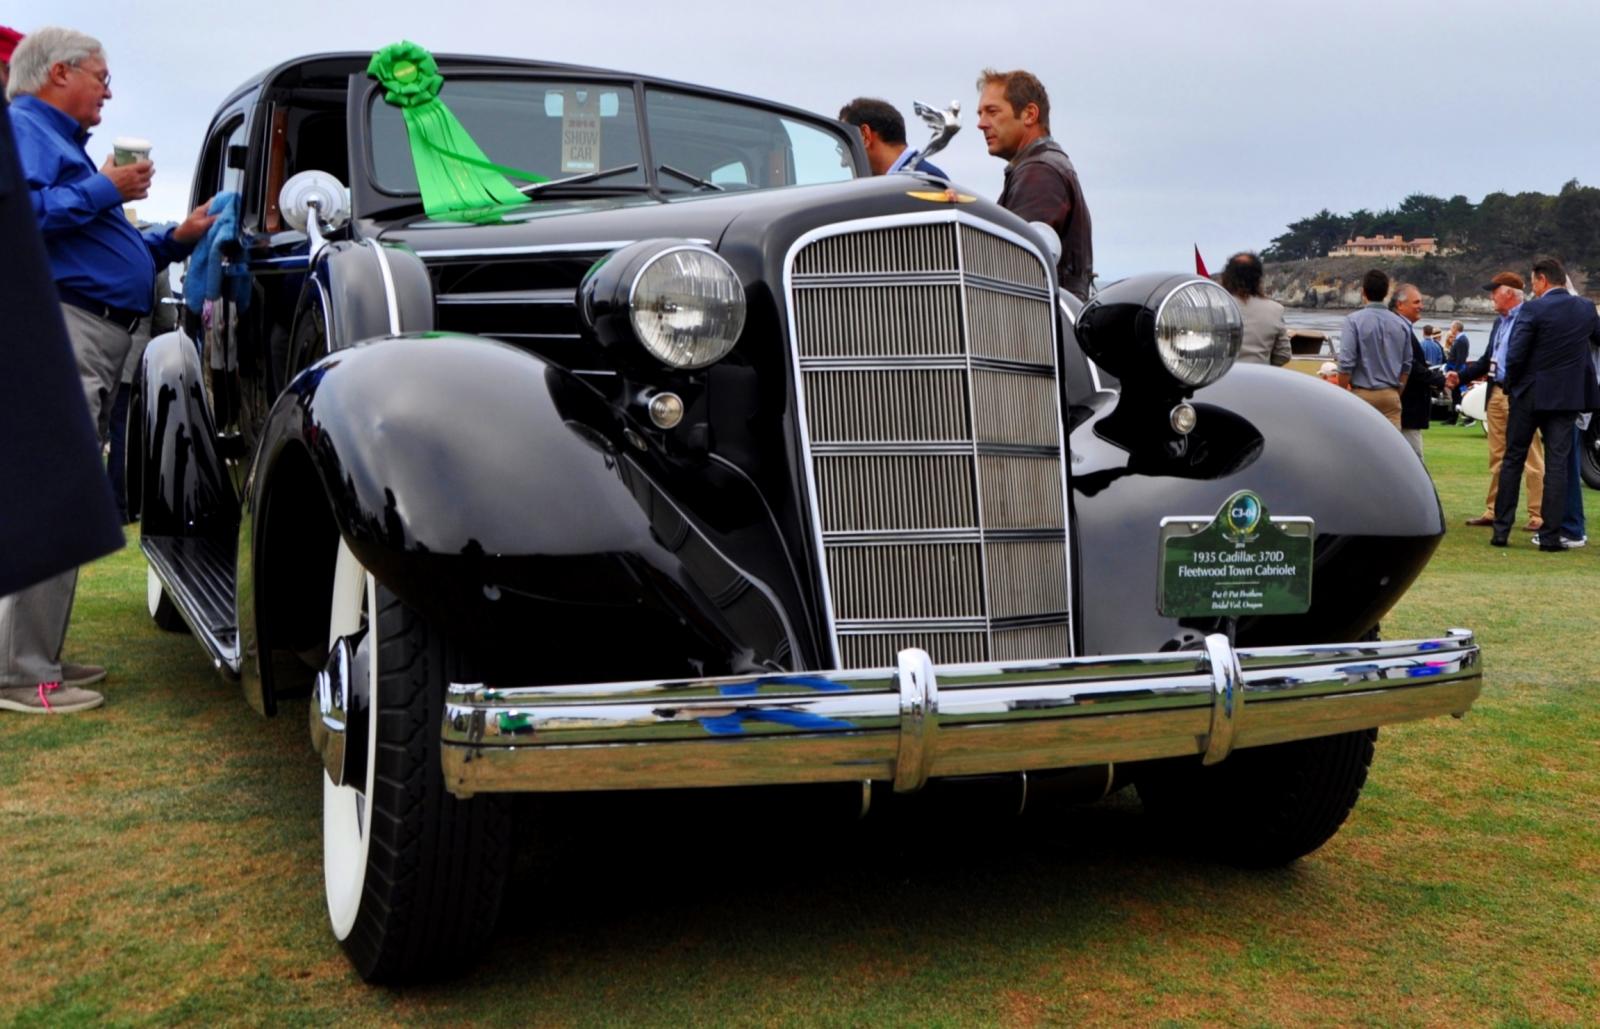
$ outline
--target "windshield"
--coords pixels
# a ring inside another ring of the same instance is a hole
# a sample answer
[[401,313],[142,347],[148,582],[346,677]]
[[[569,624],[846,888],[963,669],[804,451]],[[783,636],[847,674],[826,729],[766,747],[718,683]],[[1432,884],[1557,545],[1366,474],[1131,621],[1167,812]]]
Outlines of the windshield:
[[651,89],[646,92],[651,150],[663,192],[690,191],[698,189],[754,189],[844,181],[854,177],[849,149],[842,136],[818,126],[789,119],[761,108],[687,94]]
[[[461,79],[447,80],[439,96],[485,154],[519,188],[544,179],[552,184],[531,190],[533,196],[567,187],[595,191],[640,190],[652,183],[668,194],[708,193],[843,181],[855,177],[848,144],[840,133],[754,106],[659,89],[646,90],[650,151],[655,167],[646,164],[632,85],[605,82]],[[374,92],[369,109],[369,134],[374,184],[389,194],[416,195],[418,184],[402,113]]]

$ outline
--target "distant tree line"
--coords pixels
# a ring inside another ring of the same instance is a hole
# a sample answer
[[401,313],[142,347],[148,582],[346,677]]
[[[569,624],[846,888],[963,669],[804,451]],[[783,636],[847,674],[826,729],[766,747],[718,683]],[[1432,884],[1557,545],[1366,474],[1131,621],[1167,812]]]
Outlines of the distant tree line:
[[1600,188],[1583,186],[1575,179],[1568,181],[1556,196],[1533,192],[1488,194],[1476,205],[1460,194],[1446,199],[1419,193],[1408,196],[1396,208],[1373,212],[1363,209],[1339,216],[1326,209],[1291,225],[1262,252],[1263,259],[1280,261],[1327,256],[1329,250],[1356,236],[1397,235],[1407,238],[1434,237],[1444,249],[1456,248],[1479,257],[1523,261],[1540,252],[1557,255],[1570,265],[1600,266]]

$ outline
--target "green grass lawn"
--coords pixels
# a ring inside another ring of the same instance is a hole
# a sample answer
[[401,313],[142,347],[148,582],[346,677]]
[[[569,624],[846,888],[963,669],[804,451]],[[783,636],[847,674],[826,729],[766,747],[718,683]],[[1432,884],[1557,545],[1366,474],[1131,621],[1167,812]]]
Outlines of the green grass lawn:
[[1036,1024],[1427,1024],[1592,1025],[1600,1023],[1600,700],[1586,654],[1596,635],[1600,548],[1540,555],[1520,532],[1509,550],[1490,549],[1487,531],[1460,525],[1482,509],[1486,444],[1475,428],[1429,430],[1427,452],[1451,527],[1431,566],[1383,627],[1391,639],[1473,627],[1486,652],[1485,692],[1470,716],[1385,729],[1365,794],[1346,826],[1326,847],[1289,869],[1253,874],[1188,859],[1152,837],[1132,795],[1007,822],[940,816],[845,825],[845,817],[787,822],[709,804],[679,808],[625,799],[528,803],[522,819],[526,846],[508,891],[500,932],[483,942],[475,971],[452,982],[389,991],[360,984],[325,926],[320,876],[320,778],[298,702],[276,721],[257,718],[187,637],[159,632],[144,613],[144,566],[134,546],[84,571],[66,656],[111,666],[105,709],[57,718],[0,715],[0,1023],[437,1023]]

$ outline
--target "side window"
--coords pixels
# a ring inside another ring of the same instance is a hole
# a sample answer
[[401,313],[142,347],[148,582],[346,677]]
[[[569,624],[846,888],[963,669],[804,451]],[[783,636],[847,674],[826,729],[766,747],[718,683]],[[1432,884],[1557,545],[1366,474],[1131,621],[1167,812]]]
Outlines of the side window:
[[217,191],[241,191],[244,182],[245,148],[247,144],[245,123],[242,118],[235,122],[227,133],[222,152],[222,166]]
[[245,122],[243,116],[237,116],[223,123],[209,138],[203,151],[200,169],[195,181],[195,194],[191,201],[192,206],[204,202],[217,192],[240,189],[243,181],[243,169],[230,166],[234,163],[243,164],[242,156],[230,162],[230,150],[234,147],[244,148],[245,142]]

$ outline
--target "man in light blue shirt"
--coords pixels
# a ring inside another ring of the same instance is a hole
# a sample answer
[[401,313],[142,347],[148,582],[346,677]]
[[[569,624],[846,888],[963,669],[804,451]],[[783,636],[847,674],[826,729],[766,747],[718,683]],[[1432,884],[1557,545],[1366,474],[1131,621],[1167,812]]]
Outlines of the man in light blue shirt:
[[1400,393],[1411,370],[1413,329],[1407,321],[1385,307],[1383,301],[1389,290],[1388,275],[1374,268],[1364,275],[1362,287],[1366,305],[1347,316],[1341,328],[1338,355],[1339,383],[1378,410],[1399,430],[1401,426]]
[[1427,364],[1431,366],[1442,364],[1445,360],[1445,354],[1439,336],[1438,330],[1429,324],[1423,327],[1423,337],[1420,343]]
[[[1493,525],[1493,513],[1499,490],[1500,471],[1504,460],[1509,416],[1509,399],[1505,389],[1507,345],[1523,304],[1524,280],[1515,272],[1501,272],[1482,288],[1490,292],[1497,317],[1491,329],[1490,344],[1477,360],[1467,363],[1458,380],[1464,383],[1487,377],[1486,428],[1489,447],[1490,480],[1483,515],[1465,521],[1468,526],[1486,527]],[[1527,453],[1524,466],[1524,480],[1529,518],[1524,529],[1536,532],[1542,527],[1542,498],[1545,467],[1542,439],[1537,437]]]
[[[904,119],[896,108],[884,100],[862,97],[851,101],[840,110],[839,119],[859,131],[873,175],[891,174],[913,167],[921,151],[908,147]],[[948,180],[945,173],[930,163],[925,162],[913,169]]]

